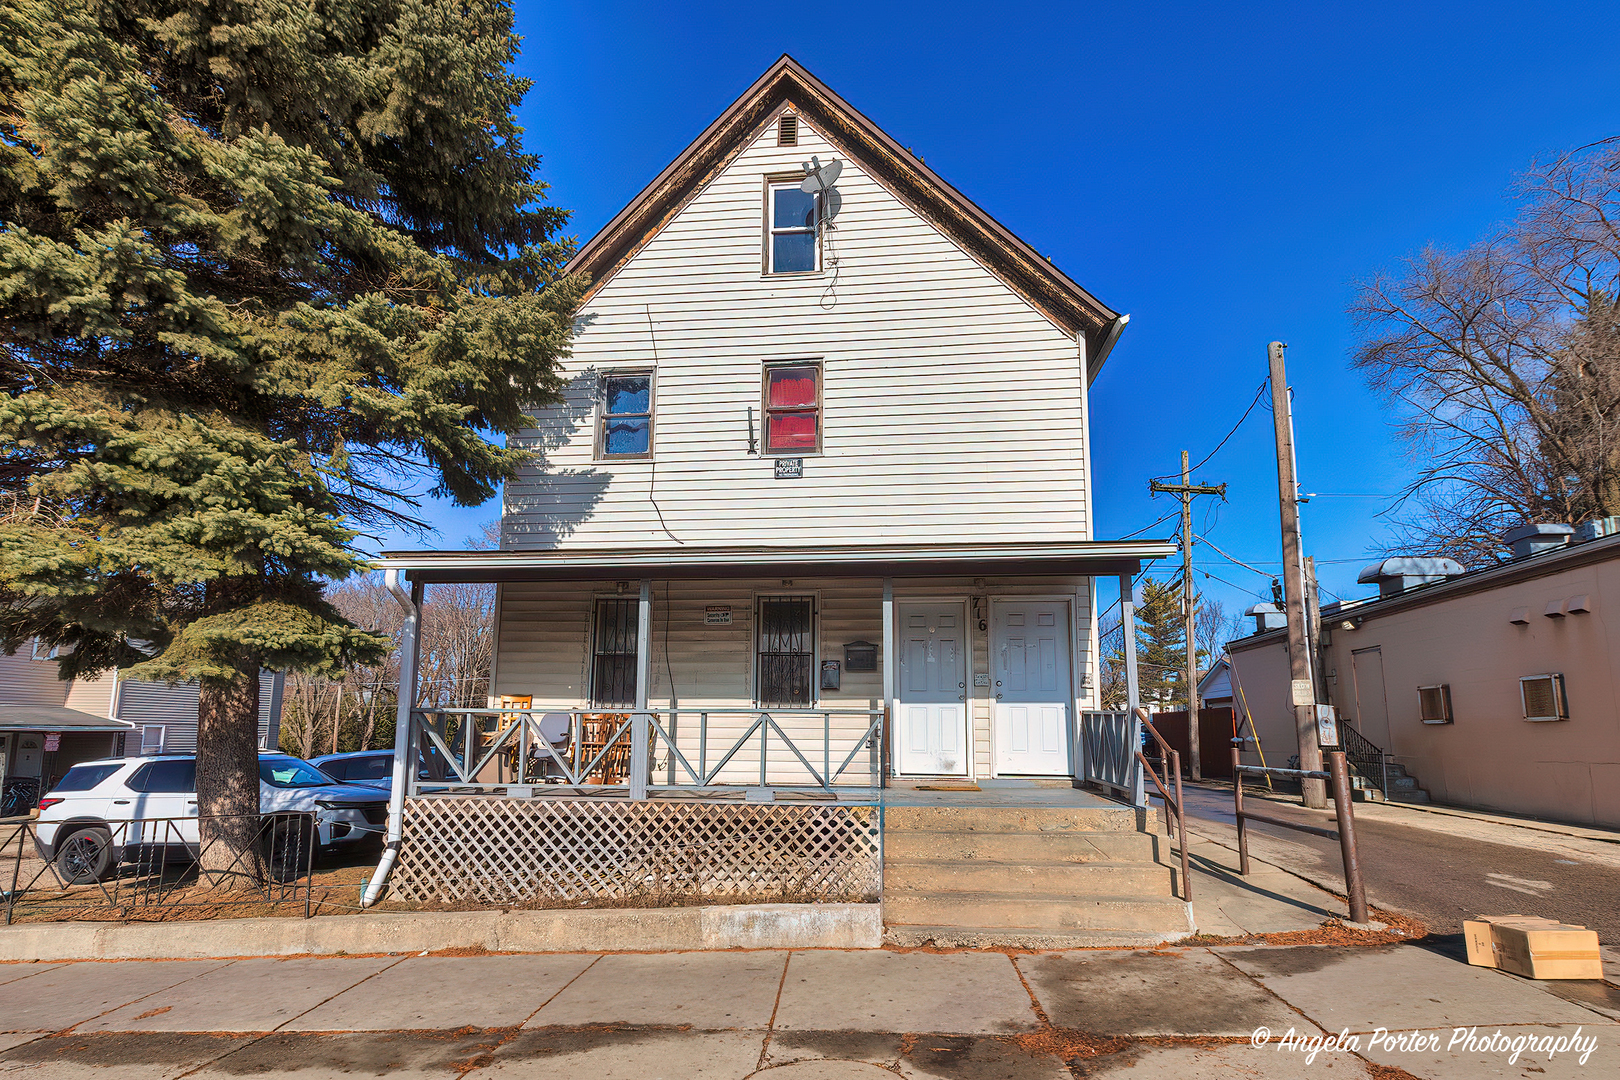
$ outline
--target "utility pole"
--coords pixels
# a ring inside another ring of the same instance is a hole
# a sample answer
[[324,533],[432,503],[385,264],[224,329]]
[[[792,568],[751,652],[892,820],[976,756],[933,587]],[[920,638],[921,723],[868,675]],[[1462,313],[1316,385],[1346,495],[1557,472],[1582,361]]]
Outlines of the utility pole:
[[1210,494],[1225,496],[1226,485],[1195,485],[1191,483],[1188,451],[1182,452],[1182,482],[1178,485],[1169,485],[1150,480],[1150,492],[1154,494],[1165,493],[1177,494],[1181,501],[1182,543],[1184,557],[1183,574],[1184,627],[1186,642],[1186,677],[1188,702],[1189,769],[1192,780],[1201,780],[1201,763],[1199,741],[1197,686],[1197,648],[1195,634],[1195,610],[1192,553],[1192,499],[1195,495]]
[[[1276,447],[1283,556],[1283,574],[1292,700],[1301,770],[1321,771],[1322,762],[1315,717],[1316,695],[1306,598],[1306,587],[1299,517],[1299,498],[1296,476],[1292,416],[1284,362],[1285,344],[1271,341],[1268,348]],[[1303,805],[1314,808],[1326,808],[1325,783],[1318,779],[1302,779]]]

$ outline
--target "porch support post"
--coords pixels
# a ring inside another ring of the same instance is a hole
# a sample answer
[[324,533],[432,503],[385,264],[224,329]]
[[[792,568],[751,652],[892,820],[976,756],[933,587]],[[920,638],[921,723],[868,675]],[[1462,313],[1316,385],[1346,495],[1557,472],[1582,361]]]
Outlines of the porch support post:
[[650,771],[649,730],[646,711],[648,707],[651,681],[651,619],[652,585],[651,580],[641,580],[640,585],[637,631],[636,701],[631,720],[631,755],[629,785],[630,797],[638,800],[647,798]]
[[[1133,574],[1121,574],[1119,581],[1128,712],[1129,716],[1127,727],[1130,734],[1126,753],[1133,756],[1141,744],[1142,731],[1137,713],[1140,703],[1136,644],[1134,624],[1135,617],[1133,587]],[[1146,807],[1145,782],[1139,762],[1132,769],[1132,805]]]
[[[890,576],[882,579],[882,602],[883,712],[884,718],[882,746],[893,748],[892,722],[896,673],[893,580]],[[880,753],[880,784],[885,785],[887,777],[892,768],[892,757],[888,769],[882,764],[889,753]]]

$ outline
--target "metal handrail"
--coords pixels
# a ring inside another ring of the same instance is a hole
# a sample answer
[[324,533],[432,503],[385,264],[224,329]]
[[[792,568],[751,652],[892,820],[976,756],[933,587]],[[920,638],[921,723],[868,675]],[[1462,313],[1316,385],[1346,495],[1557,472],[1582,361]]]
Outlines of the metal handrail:
[[1167,832],[1171,834],[1172,812],[1176,829],[1179,833],[1180,855],[1184,900],[1191,902],[1192,894],[1179,754],[1157,731],[1145,709],[1140,707],[1136,710],[1139,721],[1160,747],[1168,768],[1168,779],[1173,778],[1175,793],[1174,799],[1170,796],[1165,782],[1161,780],[1139,747],[1135,751],[1135,755],[1147,775],[1158,789],[1165,806],[1165,821]]
[[[1234,817],[1238,843],[1240,875],[1248,876],[1247,821],[1255,821],[1339,841],[1346,883],[1349,913],[1352,923],[1367,923],[1368,912],[1355,835],[1349,778],[1345,752],[1339,748],[1326,751],[1329,767],[1325,770],[1309,770],[1273,768],[1243,764],[1240,760],[1241,738],[1233,738],[1231,750],[1234,784]],[[1339,829],[1330,830],[1244,809],[1243,777],[1245,773],[1269,776],[1284,776],[1305,779],[1324,779],[1329,781]]]
[[[1365,778],[1376,784],[1387,802],[1389,798],[1388,756],[1386,751],[1374,744],[1348,723],[1338,725],[1341,740],[1349,766]],[[1378,772],[1376,776],[1370,775],[1370,770],[1376,766]]]

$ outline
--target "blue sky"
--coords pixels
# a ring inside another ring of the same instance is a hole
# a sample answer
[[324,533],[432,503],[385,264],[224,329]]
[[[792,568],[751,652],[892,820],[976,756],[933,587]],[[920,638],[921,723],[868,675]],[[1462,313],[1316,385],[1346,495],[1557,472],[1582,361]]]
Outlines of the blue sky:
[[[519,115],[557,203],[574,211],[572,232],[588,239],[775,59],[786,51],[988,211],[1132,322],[1092,390],[1097,536],[1128,535],[1174,509],[1170,498],[1149,498],[1147,477],[1178,470],[1180,449],[1202,459],[1230,429],[1265,376],[1267,341],[1287,341],[1302,484],[1324,494],[1302,508],[1307,550],[1318,558],[1322,585],[1338,595],[1365,595],[1354,576],[1387,539],[1382,499],[1340,496],[1394,493],[1412,469],[1388,428],[1385,409],[1348,368],[1350,284],[1429,242],[1461,246],[1510,213],[1505,194],[1515,175],[1535,159],[1620,132],[1620,5],[1495,3],[1308,5],[931,4],[516,2],[523,49],[517,69],[536,83]],[[1270,413],[1260,407],[1197,478],[1229,484],[1229,502],[1201,499],[1195,526],[1229,554],[1264,569],[1280,561]],[[1239,609],[1270,590],[1265,578],[1201,549],[1202,588]],[[454,547],[499,511],[495,503],[476,509],[433,508],[437,546]]]

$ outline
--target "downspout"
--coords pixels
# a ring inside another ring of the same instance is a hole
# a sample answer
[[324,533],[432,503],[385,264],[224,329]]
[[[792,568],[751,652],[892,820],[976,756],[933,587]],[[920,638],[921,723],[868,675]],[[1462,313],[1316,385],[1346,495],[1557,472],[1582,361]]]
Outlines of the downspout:
[[415,742],[412,724],[415,688],[416,656],[419,632],[422,584],[416,583],[408,593],[402,586],[400,570],[392,568],[385,571],[385,585],[405,612],[400,648],[400,679],[396,717],[394,757],[384,850],[361,898],[361,908],[373,905],[382,893],[401,846],[404,800],[414,772],[410,758]]

